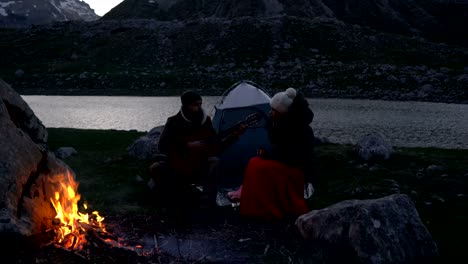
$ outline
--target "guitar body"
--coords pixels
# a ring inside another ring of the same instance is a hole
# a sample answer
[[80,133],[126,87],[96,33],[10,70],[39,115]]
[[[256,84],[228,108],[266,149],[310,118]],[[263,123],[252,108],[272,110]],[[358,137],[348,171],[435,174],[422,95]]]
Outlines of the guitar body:
[[[168,156],[168,161],[171,168],[179,175],[187,179],[190,179],[198,173],[203,172],[207,163],[208,158],[217,156],[222,144],[226,142],[242,125],[245,127],[251,127],[256,125],[261,117],[257,114],[248,115],[245,119],[229,129],[217,135],[215,133],[210,135],[203,130],[195,131],[189,135],[181,139],[181,141],[187,143],[195,141],[200,141],[204,143],[206,147],[204,148],[186,148],[184,151],[173,149]],[[211,121],[208,125],[211,126]]]
[[[217,156],[217,152],[218,146],[217,142],[213,140],[209,140],[210,141],[207,145],[207,149],[196,149],[188,148],[182,152],[178,152],[177,150],[173,150],[169,157],[168,161],[171,168],[180,176],[189,177],[201,172],[207,164],[207,159],[210,157]],[[194,141],[209,141],[206,139],[201,139],[195,135],[186,138],[183,142],[188,143]]]

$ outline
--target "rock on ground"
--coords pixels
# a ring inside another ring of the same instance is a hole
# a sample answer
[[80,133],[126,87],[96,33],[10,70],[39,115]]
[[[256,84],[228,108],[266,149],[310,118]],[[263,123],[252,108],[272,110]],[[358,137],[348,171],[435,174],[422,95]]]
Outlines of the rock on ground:
[[62,147],[58,149],[55,152],[56,157],[61,158],[59,159],[64,159],[69,157],[78,153],[73,147]]
[[359,157],[364,160],[369,160],[374,158],[378,158],[389,159],[394,151],[392,147],[386,138],[382,134],[378,133],[373,133],[367,135],[360,139],[356,145]]
[[129,156],[130,156],[139,160],[151,159],[155,159],[159,153],[158,148],[158,144],[160,136],[164,127],[165,126],[160,126],[152,129],[145,135],[139,138],[133,143],[127,149]]
[[369,200],[347,200],[320,210],[315,210],[298,218],[296,224],[301,234],[305,238],[307,243],[313,250],[321,252],[327,262],[338,262],[346,260],[346,263],[430,263],[438,257],[438,248],[427,229],[421,221],[413,203],[407,195],[396,194],[377,199]]

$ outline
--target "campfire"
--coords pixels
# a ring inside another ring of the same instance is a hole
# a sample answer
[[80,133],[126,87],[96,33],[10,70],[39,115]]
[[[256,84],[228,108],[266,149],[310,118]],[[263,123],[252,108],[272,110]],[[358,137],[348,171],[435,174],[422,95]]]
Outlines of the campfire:
[[[100,216],[97,211],[92,212],[91,214],[79,212],[78,203],[81,197],[77,192],[78,183],[74,179],[70,172],[67,171],[63,182],[58,183],[58,190],[55,190],[55,197],[50,198],[52,204],[57,214],[53,221],[53,230],[55,233],[54,243],[57,245],[69,250],[82,250],[84,245],[88,243],[87,237],[92,236],[98,238],[97,236],[108,236],[103,223],[104,218]],[[86,203],[83,203],[84,210],[88,209]]]
[[127,249],[137,251],[142,247],[138,245],[134,247],[128,246],[123,243],[123,239],[117,238],[107,231],[103,222],[104,218],[96,211],[87,214],[88,205],[83,202],[83,212],[79,211],[78,203],[81,197],[77,192],[78,183],[68,169],[59,182],[52,182],[55,187],[54,196],[49,199],[56,212],[56,216],[52,221],[52,228],[47,231],[55,233],[52,243],[56,245],[57,247],[71,251],[78,251],[83,250],[85,246],[92,245],[99,247],[107,246]]

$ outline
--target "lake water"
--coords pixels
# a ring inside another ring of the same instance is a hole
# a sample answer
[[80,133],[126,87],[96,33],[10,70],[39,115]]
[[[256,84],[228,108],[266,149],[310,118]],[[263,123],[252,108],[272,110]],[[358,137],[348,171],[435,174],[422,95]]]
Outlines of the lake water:
[[[468,105],[419,102],[396,102],[373,100],[328,99],[310,99],[310,104],[315,116],[312,126],[317,136],[326,137],[332,142],[341,143],[354,143],[361,137],[371,132],[379,132],[385,135],[394,146],[459,148],[468,149]],[[176,113],[180,107],[180,97],[137,97],[103,96],[22,96],[46,127],[60,127],[94,129],[107,129],[147,131],[156,126],[163,125],[168,117]],[[213,107],[220,97],[204,97],[204,106],[209,114],[214,115]]]

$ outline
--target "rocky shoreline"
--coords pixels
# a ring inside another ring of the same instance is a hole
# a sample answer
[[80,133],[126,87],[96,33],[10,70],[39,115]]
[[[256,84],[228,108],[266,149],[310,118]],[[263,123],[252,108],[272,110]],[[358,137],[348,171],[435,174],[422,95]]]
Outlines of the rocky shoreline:
[[[395,101],[418,101],[456,103],[468,104],[468,67],[464,72],[451,70],[447,68],[433,69],[423,65],[415,66],[398,67],[386,64],[380,65],[370,65],[366,63],[350,65],[345,65],[341,62],[330,62],[323,59],[316,67],[318,73],[323,73],[319,78],[310,81],[307,85],[298,88],[309,97],[319,98],[377,99]],[[25,95],[101,95],[162,96],[173,96],[178,95],[187,89],[194,89],[207,96],[214,96],[221,95],[229,86],[208,87],[199,86],[182,88],[178,89],[174,87],[165,88],[165,82],[150,85],[152,77],[141,73],[127,77],[135,80],[131,83],[137,88],[129,89],[109,88],[117,86],[118,79],[124,79],[124,74],[117,76],[110,76],[103,74],[85,72],[79,75],[75,74],[67,75],[59,74],[54,76],[58,85],[63,85],[66,81],[79,88],[45,88],[41,89],[27,88],[17,88],[19,93]],[[103,89],[91,88],[85,88],[79,84],[84,80],[92,87],[100,83],[108,88]],[[231,77],[232,84],[236,82],[235,75],[242,76],[242,70],[235,72],[231,71],[226,74]],[[222,80],[224,76],[220,73],[212,79]],[[345,82],[350,85],[338,87],[337,82]],[[29,86],[28,81],[23,81],[20,86]],[[263,68],[250,70],[252,71],[263,72]],[[163,87],[158,89],[151,89],[153,85]],[[276,72],[267,72],[268,75],[274,75]],[[268,89],[274,92],[280,89]],[[287,66],[294,66],[291,61]],[[389,86],[393,89],[384,89]],[[268,83],[268,79],[263,81]]]
[[[340,62],[322,62],[317,67],[317,73],[324,73],[315,80],[311,80],[307,85],[297,87],[309,97],[318,98],[376,99],[394,101],[420,101],[468,104],[468,68],[463,72],[451,70],[447,68],[431,69],[424,65],[416,66],[396,67],[392,65],[370,65],[363,63],[359,65],[345,65]],[[57,85],[63,85],[66,81],[78,88],[17,88],[19,93],[25,95],[100,95],[117,96],[121,95],[134,96],[176,96],[188,89],[193,89],[207,96],[219,96],[230,86],[228,85],[214,87],[217,83],[210,87],[192,85],[177,89],[176,87],[164,88],[165,82],[153,83],[151,76],[146,77],[142,73],[127,77],[135,80],[130,85],[136,87],[132,89],[112,88],[117,86],[118,79],[124,79],[126,75],[112,76],[102,74],[85,72],[79,75],[58,75],[54,76]],[[236,76],[248,75],[254,71],[263,72],[264,68],[249,70],[252,72],[244,73],[240,70],[236,72],[227,72],[232,85],[237,81]],[[83,87],[80,83],[85,79],[90,87],[94,87],[98,84],[108,87],[103,89]],[[220,74],[211,78],[227,83],[226,77]],[[26,87],[31,85],[28,81],[24,81],[19,84]],[[338,82],[345,82],[349,85],[343,86],[337,85]],[[274,93],[281,89],[266,88]],[[268,84],[268,80],[261,79],[258,83],[262,85],[262,81]],[[152,89],[155,85],[163,88]],[[278,74],[269,71],[269,75]],[[360,73],[352,74],[351,71]],[[393,89],[385,89],[389,87]]]

